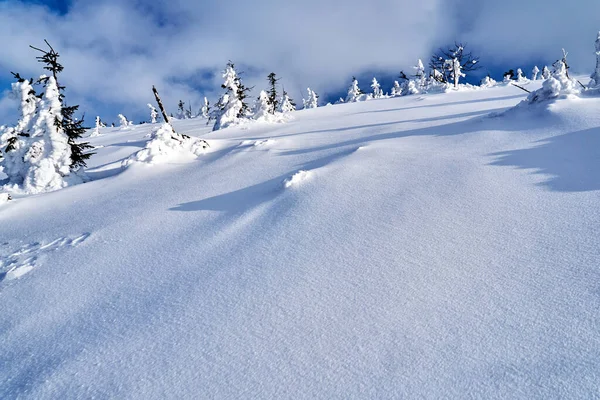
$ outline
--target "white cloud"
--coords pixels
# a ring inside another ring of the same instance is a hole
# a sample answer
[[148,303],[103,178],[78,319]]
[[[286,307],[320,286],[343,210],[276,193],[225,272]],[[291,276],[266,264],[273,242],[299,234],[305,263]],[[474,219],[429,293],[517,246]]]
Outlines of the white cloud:
[[[68,89],[68,100],[80,104],[88,114],[99,112],[107,120],[115,119],[119,111],[139,118],[146,115],[146,103],[152,101],[151,86],[156,84],[171,110],[180,98],[199,107],[201,96],[208,95],[213,102],[220,92],[218,77],[198,83],[198,71],[218,73],[229,59],[247,70],[246,78],[249,85],[265,86],[267,72],[275,71],[299,103],[308,85],[321,94],[346,84],[352,75],[371,69],[395,73],[412,64],[420,57],[427,58],[431,48],[453,41],[457,37],[482,50],[482,59],[501,61],[514,68],[514,59],[550,58],[565,47],[570,51],[573,67],[585,71],[591,69],[591,51],[596,29],[594,17],[600,14],[600,2],[584,0],[586,6],[571,11],[571,4],[552,0],[521,2],[514,0],[480,0],[475,5],[473,0],[305,0],[301,2],[283,2],[279,0],[232,0],[228,1],[160,0],[149,2],[138,0],[75,0],[67,15],[59,16],[44,7],[9,0],[0,4],[0,37],[7,38],[0,61],[0,71],[19,71],[28,76],[39,74],[41,70],[34,59],[35,53],[28,44],[41,45],[45,37],[59,50],[65,69],[62,80]],[[5,104],[0,111],[0,121],[6,109]]]

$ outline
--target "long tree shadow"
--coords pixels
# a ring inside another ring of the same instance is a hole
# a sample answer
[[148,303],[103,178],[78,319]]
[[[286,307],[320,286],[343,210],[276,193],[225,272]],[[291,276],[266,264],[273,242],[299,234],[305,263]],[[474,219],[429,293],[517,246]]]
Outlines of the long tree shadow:
[[520,99],[524,99],[527,95],[513,95],[501,97],[497,97],[481,99],[468,100],[455,102],[443,103],[420,105],[416,106],[404,107],[389,109],[378,110],[356,113],[359,114],[370,114],[377,113],[394,112],[401,111],[424,108],[449,107],[449,106],[470,104],[474,103],[493,102],[507,100]]
[[[462,116],[475,116],[471,119],[433,126],[402,131],[375,134],[371,135],[311,148],[287,151],[279,154],[282,155],[296,155],[352,146],[361,146],[368,143],[384,140],[415,136],[451,136],[487,130],[510,131],[516,131],[550,125],[553,120],[549,115],[545,120],[517,119],[512,118],[509,124],[505,117],[492,116],[507,109],[505,107],[492,110],[488,110],[480,112],[466,113]],[[341,131],[359,129],[372,129],[381,128],[390,125],[397,125],[405,121],[398,122],[364,125],[356,127],[341,128],[319,131],[324,133],[329,132]],[[450,119],[461,116],[453,116],[451,115],[443,118],[437,117],[419,120],[422,122]]]
[[230,192],[204,199],[180,204],[169,209],[171,211],[183,211],[187,212],[202,211],[218,211],[225,212],[229,214],[241,214],[266,202],[273,199],[279,193],[283,190],[283,184],[284,180],[290,177],[299,170],[314,170],[325,166],[356,151],[354,147],[353,149],[346,149],[335,154],[320,158],[301,165],[296,169],[287,173],[268,180],[261,183]]
[[489,165],[502,166],[511,166],[523,169],[534,169],[535,173],[552,175],[549,179],[539,184],[553,191],[568,192],[579,192],[600,190],[600,127],[560,135],[539,141],[537,146],[530,148],[494,153],[490,155],[498,158]]

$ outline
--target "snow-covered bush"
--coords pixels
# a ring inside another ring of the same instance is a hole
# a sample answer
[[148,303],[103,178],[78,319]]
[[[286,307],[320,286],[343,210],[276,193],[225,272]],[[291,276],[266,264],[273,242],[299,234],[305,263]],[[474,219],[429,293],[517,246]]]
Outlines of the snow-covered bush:
[[484,88],[488,88],[493,87],[497,85],[497,82],[492,78],[489,75],[487,76],[481,80],[480,86]]
[[193,159],[204,153],[208,146],[207,142],[198,138],[181,135],[174,132],[170,124],[164,123],[152,132],[150,139],[142,150],[137,152],[123,162],[123,168],[137,162],[153,164],[157,164],[175,161],[183,161]]
[[547,79],[544,82],[541,89],[532,92],[524,102],[530,104],[539,103],[555,99],[561,97],[566,97],[572,95],[579,95],[581,92],[581,87],[575,79],[569,77],[567,71],[567,66],[563,60],[560,60],[555,63],[555,72]]
[[303,103],[304,109],[308,109],[317,108],[318,106],[318,95],[314,91],[309,88],[307,88],[307,95],[308,93],[307,99],[303,99]]

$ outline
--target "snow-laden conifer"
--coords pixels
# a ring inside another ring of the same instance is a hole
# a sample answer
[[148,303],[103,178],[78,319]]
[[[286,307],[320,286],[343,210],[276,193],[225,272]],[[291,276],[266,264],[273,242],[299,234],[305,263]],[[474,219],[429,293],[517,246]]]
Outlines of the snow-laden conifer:
[[152,104],[148,103],[147,105],[150,110],[150,123],[154,124],[155,123],[157,122],[158,114],[157,110],[156,109]]
[[243,103],[238,97],[240,93],[239,82],[233,63],[229,62],[227,65],[222,76],[224,80],[222,87],[225,91],[215,106],[213,110],[212,118],[216,120],[212,130],[223,129],[239,122],[243,107]]
[[206,96],[205,98],[204,96],[204,102],[200,112],[201,117],[205,119],[209,119],[211,109],[209,101]]
[[95,125],[93,130],[90,135],[90,137],[95,137],[100,136],[100,128],[102,127],[102,123],[100,118],[98,115],[95,120]]
[[543,82],[542,88],[531,93],[525,101],[530,104],[542,102],[558,98],[559,97],[573,95],[579,95],[581,92],[581,87],[576,80],[568,76],[568,66],[566,62],[566,52],[564,58],[557,61],[554,65],[554,71],[550,77]]
[[532,79],[533,81],[537,80],[538,76],[540,72],[540,71],[536,64],[533,69],[532,72]]
[[277,92],[277,82],[280,80],[276,78],[276,74],[272,72],[268,76],[269,87],[268,98],[269,113],[274,114],[279,109],[279,104]]
[[258,98],[255,103],[253,114],[253,118],[256,120],[266,119],[273,114],[271,114],[271,105],[269,102],[269,94],[264,90],[260,92],[260,93]]
[[544,66],[542,72],[542,78],[545,80],[550,78],[552,74],[548,66]]
[[304,109],[308,109],[317,108],[318,106],[318,95],[314,91],[309,88],[307,88],[307,94],[308,94],[307,98],[303,100]]
[[401,96],[402,94],[402,89],[398,81],[394,81],[394,83],[391,92],[391,96],[394,97]]
[[378,82],[375,77],[374,77],[372,81],[371,87],[373,91],[372,95],[374,99],[382,98],[383,96],[383,92]]
[[362,93],[359,87],[358,81],[355,76],[354,78],[353,76],[352,81],[352,82],[348,90],[347,95],[345,101],[347,103],[354,102],[358,101]]
[[497,82],[492,78],[489,75],[487,76],[481,80],[480,85],[482,87],[486,88],[493,87],[497,85]]
[[521,68],[518,68],[516,74],[516,78],[517,82],[521,82],[526,81],[526,79]]
[[2,148],[3,157],[0,161],[0,165],[9,179],[9,183],[14,184],[21,185],[26,175],[28,166],[23,159],[26,151],[28,150],[33,132],[33,126],[36,121],[40,100],[37,96],[31,81],[23,79],[17,74],[14,75],[19,81],[12,84],[12,94],[21,101],[19,109],[21,115],[15,127],[7,127],[1,132],[0,141]]
[[132,121],[131,123],[123,114],[118,114],[119,124],[120,127],[122,128],[126,128],[132,125]]
[[600,33],[599,31],[595,44],[596,65],[595,70],[591,77],[590,87],[600,87]]
[[290,98],[288,94],[285,90],[283,90],[283,94],[280,102],[280,106],[279,111],[283,113],[289,113],[296,110],[296,106]]

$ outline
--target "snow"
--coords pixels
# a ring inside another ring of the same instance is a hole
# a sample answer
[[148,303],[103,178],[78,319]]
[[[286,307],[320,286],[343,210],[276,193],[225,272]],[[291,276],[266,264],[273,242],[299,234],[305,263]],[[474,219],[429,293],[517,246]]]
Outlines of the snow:
[[[600,392],[600,245],[597,238],[600,232],[600,98],[559,96],[546,102],[505,112],[527,96],[513,85],[483,89],[400,97],[292,112],[294,119],[282,124],[251,123],[211,132],[201,118],[173,122],[178,133],[209,140],[210,147],[194,157],[176,156],[147,168],[121,168],[122,162],[146,148],[149,134],[162,125],[134,125],[130,129],[102,128],[103,135],[89,139],[97,152],[86,171],[93,181],[34,196],[17,196],[0,207],[0,398],[124,398],[147,399],[176,398],[489,398],[595,398]],[[528,89],[539,89],[542,81],[531,81]]]

